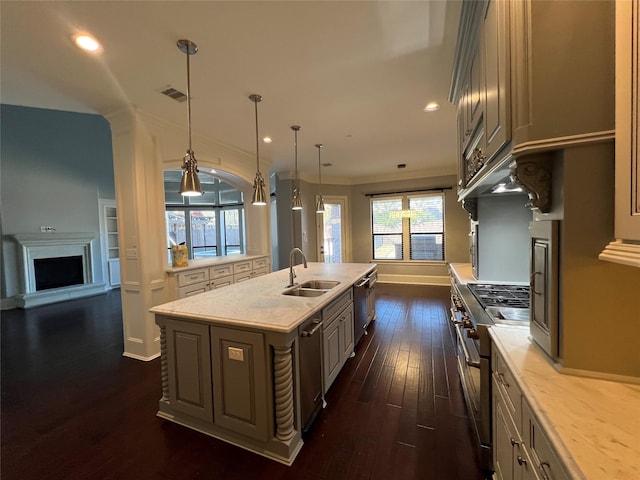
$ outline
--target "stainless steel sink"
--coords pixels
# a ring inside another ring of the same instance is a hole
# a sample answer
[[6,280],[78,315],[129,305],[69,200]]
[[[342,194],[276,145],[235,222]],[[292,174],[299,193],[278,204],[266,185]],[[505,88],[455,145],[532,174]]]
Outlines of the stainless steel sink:
[[311,280],[300,284],[300,288],[305,288],[318,289],[327,290],[332,288],[336,286],[340,283],[339,281],[323,280]]
[[328,291],[326,289],[322,289],[306,288],[300,286],[287,290],[281,294],[285,295],[305,297],[316,297],[324,294]]

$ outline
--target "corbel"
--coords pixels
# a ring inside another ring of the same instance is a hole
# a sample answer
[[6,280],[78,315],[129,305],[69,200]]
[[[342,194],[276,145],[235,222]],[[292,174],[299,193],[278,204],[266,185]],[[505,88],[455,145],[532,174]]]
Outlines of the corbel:
[[510,179],[524,190],[528,194],[529,200],[526,206],[532,210],[537,210],[541,213],[548,213],[551,208],[552,170],[552,162],[550,158],[545,156],[540,156],[536,157],[523,157],[517,158],[510,163]]
[[473,221],[477,221],[478,216],[477,213],[477,198],[466,198],[462,200],[462,206],[469,214],[470,219]]

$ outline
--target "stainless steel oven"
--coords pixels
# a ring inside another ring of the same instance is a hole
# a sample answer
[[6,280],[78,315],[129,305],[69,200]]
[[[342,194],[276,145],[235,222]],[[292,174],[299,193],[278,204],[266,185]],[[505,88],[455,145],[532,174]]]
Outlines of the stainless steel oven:
[[490,388],[491,370],[490,361],[491,355],[490,342],[486,328],[486,324],[490,319],[477,303],[474,305],[471,301],[473,297],[467,286],[452,282],[452,293],[451,323],[454,334],[458,369],[468,412],[472,422],[473,429],[477,443],[480,466],[485,470],[492,470],[491,421],[491,395]]
[[491,343],[487,328],[496,323],[528,323],[528,301],[529,291],[526,285],[472,284],[457,283],[452,277],[451,304],[451,325],[455,333],[457,362],[463,390],[469,414],[472,420],[473,428],[477,441],[480,465],[484,470],[493,470],[492,452],[491,371]]

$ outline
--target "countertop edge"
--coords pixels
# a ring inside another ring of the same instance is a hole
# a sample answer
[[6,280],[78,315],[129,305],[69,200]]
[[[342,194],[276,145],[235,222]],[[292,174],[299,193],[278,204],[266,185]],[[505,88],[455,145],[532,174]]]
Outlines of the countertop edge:
[[[360,272],[353,278],[349,278],[319,297],[313,297],[318,301],[302,313],[293,317],[291,321],[286,324],[278,325],[270,325],[250,320],[230,317],[223,314],[216,315],[178,311],[165,308],[164,305],[169,305],[186,299],[180,299],[150,308],[149,312],[155,315],[194,321],[200,323],[212,325],[217,324],[247,328],[269,332],[286,334],[294,331],[307,319],[312,315],[320,311],[334,300],[349,290],[359,278],[377,269],[377,264],[352,264],[328,264],[333,266],[344,265],[359,265],[368,267]],[[280,278],[284,272],[288,273],[288,269],[284,269],[250,280],[251,282],[264,281],[269,277],[273,279]],[[223,292],[238,286],[242,288],[247,286],[249,281],[238,284],[234,284],[215,291],[218,292]],[[214,292],[210,291],[189,298],[193,301],[200,297],[205,296]],[[299,278],[299,283],[304,282],[305,278]],[[305,271],[300,268],[300,272]]]
[[[606,478],[631,479],[639,472],[638,464],[629,464],[618,461],[623,455],[613,458],[603,451],[595,444],[587,444],[587,451],[583,455],[572,450],[566,440],[576,441],[569,429],[558,426],[548,415],[548,407],[540,396],[559,394],[563,393],[554,391],[554,384],[548,384],[549,391],[543,392],[526,380],[528,375],[532,380],[537,376],[557,376],[565,388],[578,390],[588,385],[588,391],[597,391],[613,384],[618,385],[620,390],[629,386],[635,391],[629,395],[640,400],[640,391],[636,389],[636,385],[595,378],[581,377],[559,372],[531,340],[528,328],[499,325],[489,328],[489,333],[494,344],[514,375],[515,380],[528,402],[534,415],[545,431],[549,440],[569,473],[575,478],[582,479],[590,478],[585,473],[585,464],[591,464],[593,468],[586,468],[593,475],[610,475]],[[526,359],[527,371],[522,371],[518,364],[524,362],[514,360],[511,352],[523,347],[527,348]],[[511,332],[519,338],[512,346],[507,345],[504,332]],[[610,442],[624,445],[611,432],[609,427]],[[594,462],[594,458],[579,458],[590,456],[595,451],[602,457]],[[596,403],[593,407],[594,414],[601,414]],[[638,445],[627,447],[639,454]],[[595,471],[594,463],[601,466],[599,471]],[[573,401],[581,400],[572,397]],[[609,465],[606,469],[601,465]],[[583,434],[588,437],[589,432]],[[624,468],[620,469],[621,464]]]
[[169,274],[175,274],[181,272],[189,271],[195,269],[212,267],[221,264],[234,263],[264,257],[270,257],[270,254],[264,253],[266,254],[243,254],[219,256],[203,259],[190,259],[188,265],[181,267],[177,267],[169,266],[165,268],[165,272]]

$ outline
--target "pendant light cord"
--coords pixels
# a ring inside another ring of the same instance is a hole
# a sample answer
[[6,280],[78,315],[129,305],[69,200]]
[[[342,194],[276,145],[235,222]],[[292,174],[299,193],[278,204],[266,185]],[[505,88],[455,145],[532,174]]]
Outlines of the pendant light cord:
[[261,99],[260,97],[256,95],[257,96],[252,96],[253,98],[255,110],[255,120],[256,142],[256,147],[257,169],[257,173],[260,173],[259,152],[259,141],[258,118],[258,109],[257,105],[258,103]]
[[188,139],[189,143],[188,144],[189,148],[188,152],[191,156],[192,152],[192,145],[191,122],[191,106],[190,83],[190,55],[189,51],[191,44],[190,40],[187,44],[186,52],[187,70],[187,102],[188,124]]

